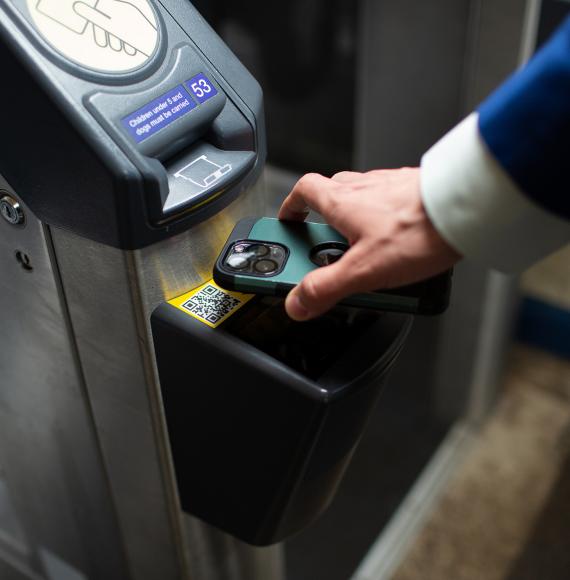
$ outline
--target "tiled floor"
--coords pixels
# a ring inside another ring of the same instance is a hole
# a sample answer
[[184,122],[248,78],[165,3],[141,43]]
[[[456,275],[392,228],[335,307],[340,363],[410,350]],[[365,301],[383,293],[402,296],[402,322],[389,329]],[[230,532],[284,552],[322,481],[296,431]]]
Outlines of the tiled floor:
[[503,396],[494,413],[483,427],[478,441],[449,486],[393,580],[567,580],[570,576],[570,363],[521,346],[515,346],[512,351]]

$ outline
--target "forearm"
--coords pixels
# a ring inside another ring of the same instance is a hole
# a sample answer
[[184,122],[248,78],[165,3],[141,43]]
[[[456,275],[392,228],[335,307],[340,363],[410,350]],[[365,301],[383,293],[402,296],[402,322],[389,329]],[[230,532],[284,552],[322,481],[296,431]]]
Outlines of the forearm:
[[487,265],[505,271],[521,270],[565,243],[570,235],[570,192],[566,173],[570,158],[570,18],[552,39],[523,70],[515,74],[480,106],[479,111],[466,119],[425,154],[422,160],[422,195],[427,212],[441,235],[463,254]]
[[430,149],[422,158],[421,175],[421,187],[424,206],[432,222],[440,234],[460,253],[487,266],[506,272],[521,271],[539,259],[560,247],[570,240],[570,223],[540,207],[522,191],[489,151],[479,132],[477,113],[473,113]]

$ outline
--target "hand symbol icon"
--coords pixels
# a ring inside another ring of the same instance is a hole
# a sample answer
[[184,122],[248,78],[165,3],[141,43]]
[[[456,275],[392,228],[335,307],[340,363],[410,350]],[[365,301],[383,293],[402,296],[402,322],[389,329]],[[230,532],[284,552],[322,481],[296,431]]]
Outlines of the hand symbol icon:
[[147,56],[153,55],[157,40],[157,28],[154,15],[146,0],[99,0],[94,8],[83,1],[78,1],[73,4],[74,12],[92,24],[95,43],[99,46],[104,47],[108,46],[118,52],[123,51],[132,56],[138,51]]
[[117,73],[135,70],[147,63],[154,53],[159,41],[160,22],[150,0],[26,0],[31,18],[37,29],[44,38],[54,49],[74,63],[100,72]]

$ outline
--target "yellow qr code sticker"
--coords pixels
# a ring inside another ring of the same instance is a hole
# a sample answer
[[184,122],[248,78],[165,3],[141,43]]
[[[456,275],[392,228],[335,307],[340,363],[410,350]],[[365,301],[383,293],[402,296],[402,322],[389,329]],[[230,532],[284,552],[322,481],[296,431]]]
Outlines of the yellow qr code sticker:
[[213,328],[218,326],[254,297],[254,295],[225,290],[219,287],[212,279],[204,284],[178,297],[168,301],[168,303],[196,319]]

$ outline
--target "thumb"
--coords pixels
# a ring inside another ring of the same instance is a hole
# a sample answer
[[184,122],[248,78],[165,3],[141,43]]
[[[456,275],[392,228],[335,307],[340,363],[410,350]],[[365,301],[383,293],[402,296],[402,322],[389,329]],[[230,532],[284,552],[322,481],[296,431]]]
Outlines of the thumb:
[[350,249],[341,259],[330,265],[315,270],[306,275],[303,279],[287,296],[285,306],[287,313],[292,319],[300,321],[312,319],[327,311],[342,299],[349,295],[362,290],[362,281],[359,275],[358,254]]
[[111,18],[104,13],[100,11],[93,8],[87,4],[83,2],[78,1],[73,4],[73,9],[75,13],[84,18],[88,21],[93,23],[106,30],[109,25]]

